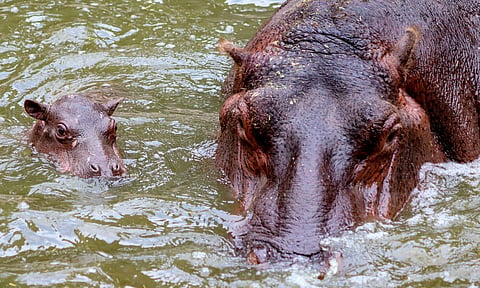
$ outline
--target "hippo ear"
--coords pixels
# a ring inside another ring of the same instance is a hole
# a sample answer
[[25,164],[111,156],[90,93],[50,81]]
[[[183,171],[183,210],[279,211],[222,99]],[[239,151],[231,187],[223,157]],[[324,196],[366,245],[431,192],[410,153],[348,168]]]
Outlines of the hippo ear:
[[33,100],[27,99],[24,103],[24,108],[27,113],[32,117],[37,119],[45,121],[46,120],[49,107],[49,105],[44,104],[37,102]]
[[103,104],[102,105],[102,106],[104,110],[107,114],[108,116],[112,116],[112,115],[117,107],[123,100],[123,98],[119,98],[117,99],[111,100]]
[[241,66],[242,64],[246,62],[252,53],[247,51],[243,48],[239,48],[229,41],[225,40],[221,40],[218,44],[218,49],[220,52],[229,54],[237,65]]
[[409,69],[414,65],[414,59],[416,47],[420,39],[420,34],[419,30],[415,27],[409,26],[405,31],[405,33],[399,40],[393,48],[389,56],[390,59],[388,60],[389,64],[395,66],[393,67],[399,75],[402,82],[407,77]]

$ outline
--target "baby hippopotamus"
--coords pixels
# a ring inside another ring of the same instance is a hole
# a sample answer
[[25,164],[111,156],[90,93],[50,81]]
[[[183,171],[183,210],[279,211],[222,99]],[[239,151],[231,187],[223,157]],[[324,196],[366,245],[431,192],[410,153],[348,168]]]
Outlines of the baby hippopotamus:
[[126,168],[120,154],[116,143],[117,137],[116,133],[117,129],[116,121],[111,116],[122,99],[111,100],[103,104],[94,102],[84,95],[80,94],[70,94],[60,98],[50,105],[40,103],[33,100],[25,100],[24,105],[25,110],[29,115],[38,120],[29,132],[28,140],[39,153],[46,153],[57,163],[62,172],[69,172],[83,178],[98,176],[109,177],[126,175]]

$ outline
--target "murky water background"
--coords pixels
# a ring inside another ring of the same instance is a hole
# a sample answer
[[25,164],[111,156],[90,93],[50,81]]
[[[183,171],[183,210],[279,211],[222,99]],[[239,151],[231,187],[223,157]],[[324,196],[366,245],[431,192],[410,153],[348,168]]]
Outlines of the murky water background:
[[[0,0],[0,287],[316,287],[479,287],[480,281],[480,161],[462,165],[450,163],[425,167],[421,184],[413,199],[397,221],[389,223],[368,223],[337,238],[326,239],[325,244],[343,252],[345,258],[338,273],[322,281],[318,280],[315,268],[304,264],[283,265],[260,269],[247,265],[244,257],[236,255],[227,229],[242,219],[235,214],[236,206],[213,163],[218,112],[221,103],[220,86],[230,66],[230,60],[214,50],[219,38],[228,38],[244,44],[282,1],[273,0],[185,1],[154,0],[146,1],[16,1]],[[27,98],[49,102],[66,93],[101,87],[110,89],[126,99],[115,114],[119,127],[119,143],[129,170],[130,178],[117,182],[79,179],[73,176],[59,174],[45,156],[34,155],[24,139],[25,132],[34,122],[23,112],[22,103]]]

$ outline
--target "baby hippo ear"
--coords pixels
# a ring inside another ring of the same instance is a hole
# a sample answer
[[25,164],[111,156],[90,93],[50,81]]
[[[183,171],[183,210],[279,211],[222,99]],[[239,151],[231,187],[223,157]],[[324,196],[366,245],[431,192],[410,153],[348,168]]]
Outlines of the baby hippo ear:
[[101,104],[104,110],[107,114],[108,116],[112,116],[112,115],[117,107],[123,100],[125,98],[117,98],[119,99],[110,100],[107,102],[103,104]]
[[27,113],[32,117],[37,119],[45,121],[47,117],[49,106],[49,105],[44,104],[37,102],[33,100],[27,99],[24,103],[24,108]]
[[408,73],[411,68],[415,65],[415,54],[417,45],[421,37],[419,29],[410,25],[406,29],[404,34],[398,41],[384,60],[393,72],[399,76],[399,80],[403,82],[408,77]]

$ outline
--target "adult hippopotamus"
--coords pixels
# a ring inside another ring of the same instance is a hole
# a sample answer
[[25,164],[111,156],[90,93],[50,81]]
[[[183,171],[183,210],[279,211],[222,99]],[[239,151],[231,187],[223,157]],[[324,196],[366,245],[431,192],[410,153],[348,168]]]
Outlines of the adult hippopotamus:
[[120,155],[116,142],[117,137],[116,132],[118,127],[115,121],[111,116],[122,99],[111,100],[103,104],[97,103],[82,94],[70,94],[60,98],[50,105],[37,102],[33,100],[25,100],[24,105],[25,111],[31,116],[37,120],[28,136],[28,140],[35,148],[37,152],[49,154],[58,165],[62,172],[69,172],[84,178],[96,176],[112,177],[125,175],[126,168]]
[[315,259],[325,259],[326,254],[320,244],[322,239],[372,219],[393,219],[404,206],[418,181],[419,170],[423,163],[450,160],[464,162],[478,158],[480,151],[479,108],[480,104],[480,2],[476,0],[395,0],[391,1],[337,0],[292,0],[285,2],[242,49],[225,40],[220,43],[220,49],[230,55],[235,63],[223,87],[226,98],[220,112],[220,130],[216,158],[246,212],[245,228],[235,236],[251,263],[260,263],[276,259],[288,259],[300,255]]

